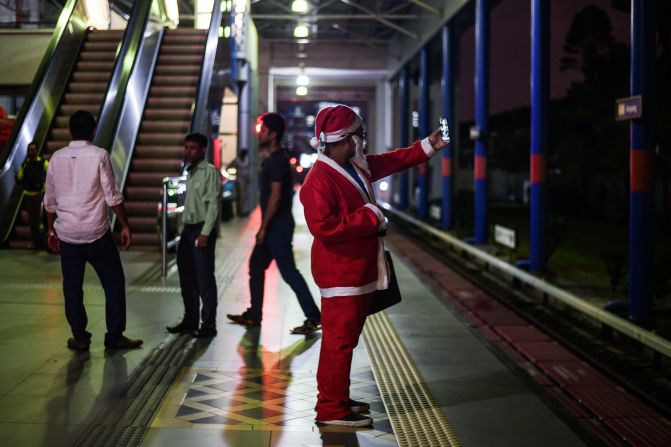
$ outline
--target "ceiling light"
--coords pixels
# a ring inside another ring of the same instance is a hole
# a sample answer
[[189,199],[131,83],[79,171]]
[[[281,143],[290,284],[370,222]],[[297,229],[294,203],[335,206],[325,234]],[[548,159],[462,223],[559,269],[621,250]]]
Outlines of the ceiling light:
[[296,95],[299,96],[306,96],[308,92],[308,91],[307,87],[303,86],[300,86],[296,88]]
[[294,32],[294,37],[299,38],[304,38],[308,37],[309,33],[309,30],[306,24],[300,24],[295,27]]
[[293,0],[291,8],[292,12],[303,13],[307,13],[308,11],[308,4],[306,0]]
[[296,80],[296,85],[301,86],[307,86],[309,83],[309,77],[303,74],[302,74],[298,76]]

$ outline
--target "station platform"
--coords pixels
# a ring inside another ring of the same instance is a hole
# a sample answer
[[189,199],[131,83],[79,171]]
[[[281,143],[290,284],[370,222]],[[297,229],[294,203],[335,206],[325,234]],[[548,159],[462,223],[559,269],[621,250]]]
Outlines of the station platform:
[[[357,429],[315,426],[314,412],[320,332],[308,337],[288,333],[304,319],[297,301],[273,264],[267,272],[263,326],[249,329],[227,322],[226,313],[238,313],[248,306],[247,263],[260,217],[257,211],[248,218],[222,223],[216,251],[216,276],[219,289],[218,336],[209,341],[167,334],[165,326],[177,322],[183,313],[176,268],[171,266],[167,279],[160,278],[159,253],[138,251],[122,252],[127,284],[127,336],[144,339],[143,349],[113,352],[104,350],[104,299],[95,272],[87,268],[85,299],[93,338],[90,353],[75,353],[65,348],[70,332],[64,316],[59,257],[42,252],[0,251],[0,444],[35,446],[108,445],[181,446],[432,446],[436,445],[493,446],[569,446],[594,445],[591,435],[576,428],[564,413],[539,396],[536,387],[490,347],[489,341],[454,306],[446,305],[439,290],[408,259],[410,249],[397,234],[388,237],[404,301],[370,319],[355,353],[352,369],[351,398],[370,402],[374,427]],[[310,276],[309,256],[311,239],[296,199],[294,250],[297,264],[316,298],[320,295]],[[446,289],[465,290],[473,287],[456,274],[441,274]]]

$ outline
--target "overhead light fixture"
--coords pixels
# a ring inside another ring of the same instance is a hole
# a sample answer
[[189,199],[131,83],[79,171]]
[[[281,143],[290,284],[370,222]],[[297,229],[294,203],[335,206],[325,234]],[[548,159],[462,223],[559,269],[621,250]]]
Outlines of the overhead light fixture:
[[298,86],[296,89],[296,95],[299,96],[306,96],[308,92],[308,90],[306,86]]
[[305,38],[309,36],[309,29],[307,25],[303,24],[299,24],[295,27],[294,32],[294,37],[299,38]]
[[306,0],[293,0],[291,8],[292,12],[301,13],[307,13],[308,11],[308,4]]
[[301,86],[307,86],[309,83],[309,78],[307,75],[303,74],[302,74],[298,76],[296,80],[296,85]]

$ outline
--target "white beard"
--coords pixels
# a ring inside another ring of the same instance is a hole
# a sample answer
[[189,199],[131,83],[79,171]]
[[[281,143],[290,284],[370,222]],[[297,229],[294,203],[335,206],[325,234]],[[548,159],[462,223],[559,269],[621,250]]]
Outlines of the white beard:
[[364,152],[365,147],[365,143],[358,135],[353,135],[352,137],[356,145],[355,150],[355,156],[351,158],[351,162],[366,173],[370,179],[371,175],[368,165],[366,156]]

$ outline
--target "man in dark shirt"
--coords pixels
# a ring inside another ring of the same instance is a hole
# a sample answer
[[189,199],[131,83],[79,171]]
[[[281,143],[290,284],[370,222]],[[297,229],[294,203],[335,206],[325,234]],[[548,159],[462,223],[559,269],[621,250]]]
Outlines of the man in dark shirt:
[[239,315],[228,314],[227,317],[234,322],[248,326],[257,326],[261,324],[265,276],[265,271],[274,259],[283,278],[293,290],[297,297],[306,319],[303,325],[294,328],[291,332],[297,334],[310,334],[320,329],[321,314],[301,274],[296,268],[292,246],[292,241],[295,224],[292,213],[293,183],[290,166],[281,143],[285,128],[285,121],[281,115],[274,113],[264,113],[257,120],[259,127],[257,134],[260,151],[266,151],[268,155],[261,165],[260,182],[260,204],[262,215],[262,224],[256,235],[256,243],[249,261],[251,305],[246,311]]

